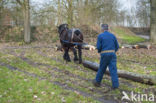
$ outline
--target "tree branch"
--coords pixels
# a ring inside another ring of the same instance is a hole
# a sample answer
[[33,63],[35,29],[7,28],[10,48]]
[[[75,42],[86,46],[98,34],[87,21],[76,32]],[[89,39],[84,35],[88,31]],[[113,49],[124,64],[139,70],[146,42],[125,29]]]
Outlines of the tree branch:
[[15,1],[21,5],[23,5],[21,1],[19,0],[17,0]]

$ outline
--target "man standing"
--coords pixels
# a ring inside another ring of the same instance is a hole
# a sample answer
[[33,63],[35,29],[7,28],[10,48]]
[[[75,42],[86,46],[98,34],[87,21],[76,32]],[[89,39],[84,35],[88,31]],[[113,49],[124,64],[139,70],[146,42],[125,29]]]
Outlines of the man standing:
[[102,24],[101,27],[101,29],[103,33],[99,34],[97,40],[97,45],[98,53],[100,53],[101,57],[100,62],[100,66],[97,73],[95,80],[93,80],[93,82],[94,86],[99,87],[100,87],[101,82],[104,74],[107,68],[108,65],[109,69],[109,70],[112,82],[112,88],[115,89],[119,87],[119,83],[118,79],[117,68],[116,64],[117,60],[116,53],[117,52],[119,47],[118,42],[116,38],[113,34],[108,31],[108,25],[106,24]]

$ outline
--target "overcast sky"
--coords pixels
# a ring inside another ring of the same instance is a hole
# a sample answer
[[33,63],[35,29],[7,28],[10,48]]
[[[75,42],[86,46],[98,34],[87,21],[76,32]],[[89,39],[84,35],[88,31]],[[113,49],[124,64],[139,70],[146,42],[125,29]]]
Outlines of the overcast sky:
[[127,9],[130,10],[131,8],[136,6],[136,2],[139,0],[118,0],[123,6],[122,7],[123,9]]

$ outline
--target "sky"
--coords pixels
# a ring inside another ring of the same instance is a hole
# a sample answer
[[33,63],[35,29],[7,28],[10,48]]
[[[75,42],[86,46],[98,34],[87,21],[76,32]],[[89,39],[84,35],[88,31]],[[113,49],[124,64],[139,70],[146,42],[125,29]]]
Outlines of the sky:
[[122,7],[120,8],[130,10],[131,8],[136,6],[136,2],[139,0],[118,0],[122,5]]

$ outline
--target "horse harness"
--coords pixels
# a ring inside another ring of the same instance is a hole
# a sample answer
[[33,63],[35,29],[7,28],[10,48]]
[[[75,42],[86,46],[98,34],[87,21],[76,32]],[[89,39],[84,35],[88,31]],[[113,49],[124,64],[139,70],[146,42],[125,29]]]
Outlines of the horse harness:
[[[60,39],[61,41],[67,44],[79,45],[83,45],[88,43],[83,43],[73,42],[74,34],[75,30],[78,30],[74,28],[75,29],[72,29],[71,41],[61,39],[61,36]],[[60,33],[60,37],[61,35],[64,31],[67,31],[67,29],[62,30]],[[83,40],[81,40],[77,35],[77,38],[83,42]]]
[[67,31],[67,27],[66,29],[62,30],[60,33],[59,37],[61,38],[61,34],[65,31]]
[[71,42],[73,42],[74,32],[75,32],[75,28],[73,28],[72,31]]

